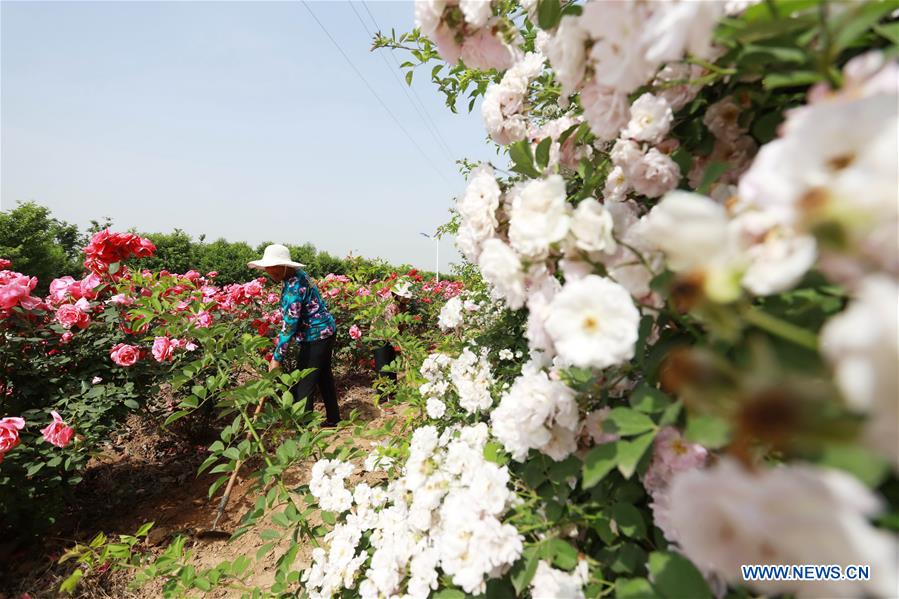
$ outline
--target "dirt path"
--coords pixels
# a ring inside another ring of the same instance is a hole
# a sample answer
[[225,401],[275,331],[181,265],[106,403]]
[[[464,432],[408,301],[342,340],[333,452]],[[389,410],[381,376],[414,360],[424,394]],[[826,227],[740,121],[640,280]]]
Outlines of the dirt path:
[[[129,418],[124,432],[111,442],[111,449],[92,464],[80,488],[84,490],[62,528],[67,531],[53,538],[42,555],[19,555],[18,568],[7,573],[8,581],[0,585],[0,599],[19,599],[25,592],[30,599],[58,596],[57,586],[71,571],[71,565],[54,565],[64,548],[76,542],[88,542],[99,530],[109,535],[132,534],[145,522],[154,521],[155,525],[141,550],[160,554],[176,535],[183,534],[189,537],[187,546],[192,552],[191,563],[201,570],[242,555],[252,558],[264,543],[259,533],[268,528],[277,528],[267,516],[236,541],[196,539],[195,532],[211,527],[219,495],[210,500],[206,491],[217,475],[196,476],[197,468],[205,457],[205,444],[191,444],[160,432],[157,427],[136,417]],[[375,429],[396,416],[394,408],[374,406],[374,393],[366,379],[353,379],[338,384],[344,416],[358,410],[359,421]],[[132,573],[108,571],[87,575],[74,597],[161,597],[161,582],[155,581],[137,590],[129,589]],[[218,528],[233,531],[243,515],[251,508],[257,497],[252,478],[239,476],[225,516]],[[284,547],[276,547],[258,565],[246,582],[249,587],[273,582],[276,562]],[[308,481],[310,462],[301,464],[286,473],[292,485]],[[331,446],[358,441],[351,426],[337,431]],[[206,597],[235,597],[239,592],[220,589],[207,593]],[[297,557],[294,568],[306,565],[311,549],[304,548]]]

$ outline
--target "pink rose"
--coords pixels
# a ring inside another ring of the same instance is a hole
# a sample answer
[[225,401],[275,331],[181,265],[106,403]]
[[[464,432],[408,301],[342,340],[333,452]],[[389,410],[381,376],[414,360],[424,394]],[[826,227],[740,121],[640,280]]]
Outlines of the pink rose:
[[159,362],[164,362],[171,359],[175,346],[170,338],[166,337],[156,337],[152,349],[152,353],[155,359]]
[[70,342],[71,341],[73,337],[73,333],[71,331],[67,331],[61,336],[60,340],[62,344],[66,344]]
[[244,285],[244,291],[247,296],[251,297],[255,297],[261,295],[263,288],[262,284],[258,280],[254,280],[249,282]]
[[25,426],[25,422],[22,418],[16,417],[5,417],[0,420],[0,461],[1,463],[5,454],[19,443],[19,431]]
[[0,277],[0,309],[10,309],[20,304],[27,309],[32,309],[40,304],[40,300],[36,298],[31,298],[30,294],[37,284],[37,278],[23,275],[9,271],[3,271],[3,277]]
[[122,293],[112,296],[108,301],[116,305],[128,306],[132,305],[134,301],[133,298]]
[[59,303],[65,300],[70,292],[70,288],[75,285],[80,285],[70,276],[66,276],[61,278],[55,279],[50,283],[49,292],[50,290],[50,299],[55,302]]
[[380,298],[385,299],[391,296],[391,289],[388,287],[383,287],[377,291],[377,294]]
[[366,287],[363,286],[358,289],[356,294],[358,295],[356,296],[368,296],[371,294],[370,290]]
[[0,259],[0,270],[5,270],[10,268],[12,264],[10,260],[4,259]]
[[198,347],[195,343],[191,342],[188,342],[184,344],[184,349],[187,351],[193,351],[197,349]]
[[140,352],[138,348],[131,345],[119,343],[117,344],[111,349],[110,354],[111,359],[119,366],[127,367],[131,366],[137,362],[140,356]]
[[64,304],[58,308],[55,317],[56,321],[65,329],[70,329],[74,326],[83,329],[87,327],[90,321],[89,316],[77,306],[69,304]]
[[211,271],[206,274],[206,278],[213,279],[217,277],[218,276],[218,272],[216,271]]
[[358,326],[354,324],[350,327],[349,332],[350,337],[354,340],[358,340],[362,337],[362,333]]
[[211,325],[213,321],[213,316],[207,311],[203,310],[190,317],[190,322],[199,328],[207,328]]
[[69,443],[74,433],[74,429],[65,425],[59,414],[55,411],[51,411],[53,421],[48,426],[41,430],[44,439],[51,444],[60,448],[66,447]]
[[278,294],[273,293],[269,293],[266,299],[267,303],[273,304],[279,302],[280,298]]

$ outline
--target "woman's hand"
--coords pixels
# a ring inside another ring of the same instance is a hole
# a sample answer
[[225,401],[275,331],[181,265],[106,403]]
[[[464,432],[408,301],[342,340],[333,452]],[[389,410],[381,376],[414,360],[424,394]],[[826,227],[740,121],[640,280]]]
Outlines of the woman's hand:
[[280,367],[280,362],[273,359],[272,359],[269,364],[268,372],[272,372],[274,370]]

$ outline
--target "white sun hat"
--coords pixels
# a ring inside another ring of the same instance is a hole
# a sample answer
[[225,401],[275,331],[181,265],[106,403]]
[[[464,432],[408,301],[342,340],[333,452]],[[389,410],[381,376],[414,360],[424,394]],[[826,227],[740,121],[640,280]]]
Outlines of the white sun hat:
[[262,269],[273,266],[283,265],[298,268],[305,266],[301,263],[295,262],[291,260],[290,250],[285,246],[281,244],[271,244],[266,247],[261,259],[252,261],[247,263],[248,267],[256,269]]
[[395,285],[392,289],[392,293],[400,297],[407,298],[412,298],[412,294],[411,283],[408,281],[401,281]]

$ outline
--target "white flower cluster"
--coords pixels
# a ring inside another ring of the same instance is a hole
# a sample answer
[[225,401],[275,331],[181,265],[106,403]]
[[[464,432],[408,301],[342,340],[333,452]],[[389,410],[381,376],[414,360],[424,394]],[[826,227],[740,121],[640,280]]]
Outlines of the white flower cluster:
[[[354,493],[355,507],[325,539],[327,547],[313,551],[313,564],[302,576],[311,597],[327,597],[343,588],[354,588],[358,582],[358,595],[364,599],[382,597],[426,598],[437,587],[438,569],[451,577],[454,584],[471,594],[484,592],[487,580],[503,575],[521,555],[522,539],[515,527],[501,522],[515,495],[508,489],[509,475],[507,468],[485,460],[483,455],[488,433],[486,424],[449,429],[440,434],[430,425],[414,431],[403,477],[391,482],[386,491],[359,484]],[[371,550],[355,553],[365,534]],[[362,571],[362,581],[356,580]]]
[[379,487],[372,488],[367,483],[360,483],[355,488],[352,495],[353,506],[345,521],[338,524],[323,538],[325,547],[316,547],[312,552],[312,565],[302,573],[302,580],[311,599],[326,599],[339,594],[342,588],[352,588],[361,567],[368,558],[368,552],[363,550],[355,554],[365,532],[373,529],[378,521],[377,511],[387,500],[387,493]]
[[492,69],[506,70],[521,56],[520,35],[511,40],[504,38],[501,18],[493,15],[493,3],[489,0],[419,0],[414,3],[416,26],[435,43],[442,58],[451,64],[457,64],[460,59],[470,68],[485,70]]
[[502,397],[499,405],[491,414],[491,428],[493,434],[516,461],[524,461],[530,449],[536,449],[559,462],[576,450],[579,427],[578,407],[574,392],[563,383],[549,379],[547,373],[527,364],[523,373],[513,383],[511,387]]
[[[483,166],[472,173],[469,188],[458,206],[462,218],[458,240],[460,248],[469,260],[476,260],[495,297],[502,299],[509,308],[517,309],[527,305],[529,312],[527,336],[531,350],[542,352],[549,361],[558,354],[563,362],[604,368],[631,359],[640,315],[630,295],[644,301],[650,293],[648,283],[654,274],[634,252],[648,244],[638,238],[635,205],[624,202],[611,202],[605,205],[592,198],[583,199],[575,209],[568,203],[564,180],[559,174],[533,180],[508,190],[503,199],[491,170]],[[589,275],[593,268],[585,259],[604,262],[612,279]],[[459,305],[448,307],[443,319],[446,325],[457,324]],[[550,272],[561,257],[559,264],[567,282],[563,287]],[[508,231],[500,231],[495,225],[500,222],[508,223]],[[616,231],[627,243],[621,247],[616,240]],[[500,218],[497,214],[500,209],[506,214]],[[525,272],[524,263],[531,264]]]
[[444,331],[456,329],[463,326],[466,314],[476,313],[481,310],[482,306],[478,303],[468,298],[468,291],[463,293],[448,300],[441,309],[438,320],[438,324]]
[[527,92],[531,81],[543,72],[545,57],[539,53],[527,53],[522,59],[505,72],[499,84],[490,84],[486,90],[481,108],[481,112],[488,134],[497,144],[506,145],[526,138],[528,130],[527,107]]
[[353,473],[354,468],[352,464],[336,460],[319,460],[312,468],[309,485],[310,491],[316,499],[323,510],[331,512],[342,512],[349,509],[352,504],[352,495],[345,487],[344,480]]
[[540,560],[530,586],[531,595],[532,599],[584,599],[583,587],[589,578],[588,563],[584,560],[580,560],[576,568],[571,573],[553,568],[545,560]]
[[451,389],[457,394],[459,406],[469,414],[487,410],[492,406],[493,400],[490,392],[494,380],[487,357],[487,349],[483,348],[477,353],[466,347],[459,356],[454,359],[445,354],[435,353],[428,356],[421,367],[421,374],[427,380],[419,387],[419,391],[426,400],[426,409],[429,417],[435,419],[443,417],[446,407],[444,400]]
[[767,215],[779,228],[795,228],[800,234],[828,230],[829,236],[821,234],[822,269],[835,280],[852,286],[868,273],[883,272],[895,277],[899,276],[899,255],[896,251],[896,231],[899,226],[899,204],[897,196],[899,137],[899,66],[895,62],[885,63],[882,53],[876,52],[851,60],[844,69],[845,86],[837,93],[831,93],[828,88],[814,88],[810,96],[811,103],[789,113],[781,128],[782,136],[762,147],[756,159],[739,184],[739,199]]
[[869,564],[873,573],[869,581],[813,581],[781,580],[755,581],[749,584],[764,594],[795,594],[801,598],[861,596],[895,597],[897,586],[896,554],[899,549],[895,537],[872,526],[867,519],[881,510],[880,500],[858,481],[844,472],[803,465],[785,465],[752,473],[730,458],[725,458],[712,468],[702,470],[692,469],[676,473],[670,483],[668,517],[672,533],[682,551],[702,570],[720,575],[734,584],[746,584],[740,575],[741,564],[791,564],[808,563],[848,565]]

